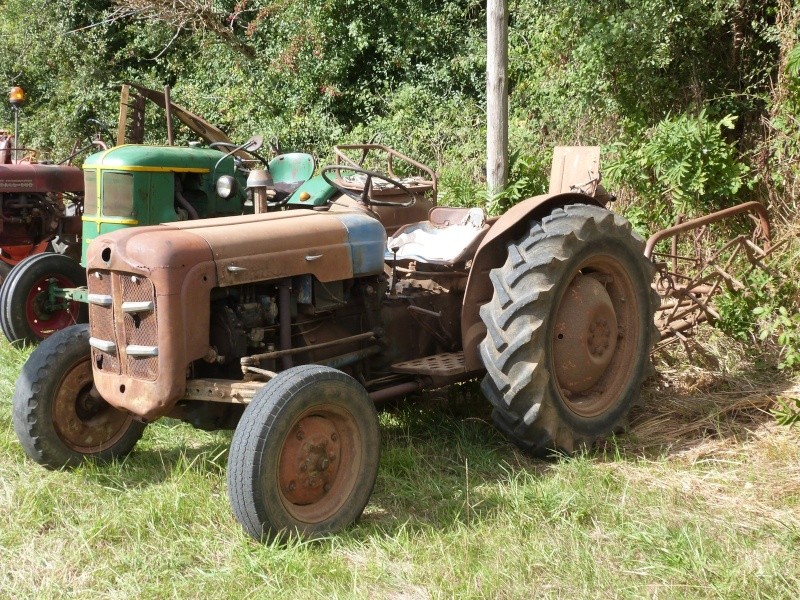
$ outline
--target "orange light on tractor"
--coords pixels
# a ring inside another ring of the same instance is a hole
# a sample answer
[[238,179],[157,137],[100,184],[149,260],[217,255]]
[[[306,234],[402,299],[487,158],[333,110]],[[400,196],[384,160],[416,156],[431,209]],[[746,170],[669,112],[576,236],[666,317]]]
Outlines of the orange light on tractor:
[[24,103],[25,99],[25,91],[20,87],[16,86],[12,87],[9,93],[9,101],[13,107],[19,106]]

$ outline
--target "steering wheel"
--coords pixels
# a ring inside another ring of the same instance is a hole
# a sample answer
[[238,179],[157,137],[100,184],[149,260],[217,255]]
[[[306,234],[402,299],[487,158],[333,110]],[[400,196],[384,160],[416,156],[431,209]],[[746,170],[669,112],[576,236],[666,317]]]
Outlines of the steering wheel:
[[[263,145],[263,138],[260,136],[255,136],[243,144],[235,144],[230,142],[220,141],[213,142],[209,144],[209,148],[223,148],[230,149],[232,153],[239,150],[243,151],[257,159],[267,170],[269,161],[261,155],[255,152]],[[252,150],[247,147],[252,146]]]
[[[416,196],[410,190],[397,180],[391,178],[384,174],[349,165],[329,165],[322,168],[319,173],[325,182],[338,190],[342,193],[367,206],[371,205],[394,207],[409,207],[416,203]],[[373,179],[378,179],[386,182],[394,186],[410,198],[409,202],[392,202],[374,199],[370,199],[369,195],[372,188],[372,183]],[[363,174],[366,178],[364,185],[363,190],[359,193],[340,184],[329,178],[327,173],[333,171],[339,172],[344,171]]]

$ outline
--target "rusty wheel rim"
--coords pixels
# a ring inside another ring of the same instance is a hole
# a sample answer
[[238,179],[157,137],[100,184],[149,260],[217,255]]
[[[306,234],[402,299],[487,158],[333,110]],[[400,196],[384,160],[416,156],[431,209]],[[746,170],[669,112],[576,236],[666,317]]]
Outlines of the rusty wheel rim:
[[66,308],[51,310],[48,306],[50,285],[55,285],[61,288],[68,288],[77,287],[76,283],[66,276],[60,275],[49,275],[39,279],[32,285],[25,298],[24,305],[24,312],[27,323],[34,335],[40,339],[45,339],[57,331],[77,322],[80,305],[74,301],[68,301]]
[[282,445],[278,462],[278,487],[281,500],[285,508],[294,519],[307,523],[319,523],[335,515],[351,494],[357,482],[362,456],[362,439],[353,417],[345,408],[334,405],[325,405],[311,408],[300,415],[293,423]]
[[611,255],[595,255],[584,260],[575,271],[559,301],[550,336],[555,384],[565,406],[579,417],[588,418],[595,417],[612,408],[621,396],[629,378],[642,325],[638,319],[636,290],[626,268]]
[[100,397],[94,388],[90,361],[88,356],[69,368],[62,378],[58,386],[52,410],[52,418],[56,433],[63,443],[73,451],[87,455],[103,451],[115,445],[128,429],[132,421],[131,416],[113,407]]

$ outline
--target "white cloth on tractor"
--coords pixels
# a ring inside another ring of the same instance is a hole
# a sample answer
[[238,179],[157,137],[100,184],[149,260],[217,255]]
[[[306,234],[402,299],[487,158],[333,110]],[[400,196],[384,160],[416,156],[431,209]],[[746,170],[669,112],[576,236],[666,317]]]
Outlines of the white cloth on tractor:
[[403,227],[392,237],[387,240],[386,260],[414,260],[425,263],[438,264],[445,264],[452,263],[475,239],[481,232],[486,219],[484,212],[479,208],[471,208],[460,223],[439,227],[434,226],[428,221],[417,223]]

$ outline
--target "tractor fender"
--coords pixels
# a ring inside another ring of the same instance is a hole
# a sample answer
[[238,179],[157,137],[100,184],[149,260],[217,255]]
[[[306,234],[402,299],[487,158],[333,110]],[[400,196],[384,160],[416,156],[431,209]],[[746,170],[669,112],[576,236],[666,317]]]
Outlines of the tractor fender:
[[527,199],[515,205],[505,213],[499,217],[489,230],[477,249],[468,278],[462,306],[461,321],[462,342],[467,372],[484,369],[477,347],[486,335],[486,328],[479,314],[480,307],[491,300],[493,293],[493,287],[489,277],[491,270],[502,266],[506,258],[506,244],[520,237],[525,230],[529,228],[532,220],[540,220],[555,209],[578,203],[605,206],[599,199],[586,194],[570,192],[557,194],[544,194]]

